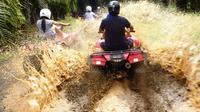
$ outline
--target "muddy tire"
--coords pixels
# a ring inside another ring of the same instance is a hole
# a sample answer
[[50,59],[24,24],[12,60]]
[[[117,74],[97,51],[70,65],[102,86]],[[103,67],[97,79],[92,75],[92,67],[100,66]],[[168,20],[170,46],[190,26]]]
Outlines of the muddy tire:
[[133,80],[134,75],[137,69],[145,64],[143,63],[145,62],[138,62],[140,63],[136,63],[132,65],[131,69],[127,70],[127,77],[128,75],[127,79],[129,80]]

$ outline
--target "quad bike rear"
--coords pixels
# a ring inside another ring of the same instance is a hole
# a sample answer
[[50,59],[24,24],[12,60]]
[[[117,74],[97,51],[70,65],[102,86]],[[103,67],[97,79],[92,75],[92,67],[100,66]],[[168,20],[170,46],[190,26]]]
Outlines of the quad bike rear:
[[[89,62],[90,66],[99,70],[105,74],[115,73],[120,72],[126,72],[127,74],[123,76],[113,76],[116,78],[123,78],[128,76],[134,73],[135,69],[141,65],[144,62],[145,58],[145,53],[140,49],[140,45],[141,45],[139,40],[135,38],[129,37],[133,39],[133,41],[134,47],[130,49],[124,50],[110,51],[106,51],[98,52],[94,53],[89,56]],[[104,41],[104,40],[101,39],[96,42],[96,47],[99,48],[100,48],[100,43]]]

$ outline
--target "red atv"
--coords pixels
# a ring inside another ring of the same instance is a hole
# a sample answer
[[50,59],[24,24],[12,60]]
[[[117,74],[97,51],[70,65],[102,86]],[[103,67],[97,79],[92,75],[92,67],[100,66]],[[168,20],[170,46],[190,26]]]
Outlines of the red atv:
[[[139,40],[133,37],[130,37],[128,38],[133,40],[133,45],[134,47],[130,49],[126,50],[112,51],[107,51],[97,52],[90,55],[89,60],[89,64],[93,67],[97,68],[105,73],[111,72],[112,73],[117,71],[121,71],[125,70],[126,71],[130,71],[134,70],[135,67],[139,65],[144,61],[145,57],[145,56],[142,50],[140,49],[141,43]],[[103,39],[99,39],[96,43],[96,47],[99,48],[101,48],[100,45],[101,42],[106,41]]]

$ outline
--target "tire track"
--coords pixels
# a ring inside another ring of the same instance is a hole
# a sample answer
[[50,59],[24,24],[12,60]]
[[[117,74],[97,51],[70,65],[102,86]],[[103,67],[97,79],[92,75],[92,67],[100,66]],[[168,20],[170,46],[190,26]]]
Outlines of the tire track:
[[[186,89],[181,81],[177,81],[174,77],[170,77],[169,73],[166,72],[161,69],[158,69],[151,66],[152,67],[142,67],[137,70],[132,82],[131,83],[132,86],[137,86],[135,87],[139,89],[139,91],[132,91],[129,84],[130,82],[126,81],[123,82],[118,84],[113,84],[113,87],[107,92],[109,93],[97,103],[96,110],[98,112],[106,112],[115,110],[116,112],[120,112],[120,108],[125,107],[126,107],[126,111],[124,109],[123,112],[186,112],[190,111],[191,112],[195,112],[197,111],[193,108],[192,108],[191,104],[187,102],[186,94]],[[115,100],[120,102],[127,102],[121,105],[120,104],[113,105],[107,102],[112,102],[116,101]],[[113,100],[116,96],[118,98],[114,100]]]

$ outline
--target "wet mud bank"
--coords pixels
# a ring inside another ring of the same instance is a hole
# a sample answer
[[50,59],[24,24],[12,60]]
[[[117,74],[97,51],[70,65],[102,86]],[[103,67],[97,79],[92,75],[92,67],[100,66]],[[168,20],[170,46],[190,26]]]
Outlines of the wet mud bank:
[[[170,112],[198,112],[195,105],[198,104],[198,80],[196,80],[198,73],[198,65],[197,57],[193,59],[195,63],[190,67],[188,61],[189,59],[187,53],[174,49],[160,50],[153,54],[149,54],[148,63],[136,69],[132,79],[115,80],[109,77],[109,74],[105,75],[96,70],[89,68],[86,58],[88,56],[72,49],[65,50],[61,46],[50,51],[49,50],[42,56],[44,60],[38,60],[42,63],[40,67],[43,72],[39,71],[32,66],[27,65],[29,71],[26,77],[28,79],[31,88],[22,91],[22,95],[18,94],[17,98],[21,101],[23,106],[19,108],[8,103],[6,110],[13,110],[17,111],[24,110],[23,107],[28,111],[33,112],[61,112],[65,111],[70,112],[110,112],[114,111],[119,112]],[[10,102],[14,103],[13,95],[11,93],[10,97],[6,98],[4,102]],[[187,68],[196,68],[196,70],[192,69],[184,69]],[[193,75],[187,75],[186,73],[195,74]],[[189,72],[191,70],[195,71]],[[27,96],[29,97],[22,97]]]
[[[84,111],[95,112],[110,112],[114,111],[119,112],[175,112],[196,112],[196,109],[192,105],[192,103],[188,100],[187,95],[187,89],[184,82],[176,79],[172,74],[154,65],[149,65],[147,66],[142,66],[136,70],[136,72],[131,80],[126,79],[120,80],[116,80],[110,79],[103,74],[96,72],[90,73],[78,81],[73,81],[64,85],[62,92],[61,99],[71,105],[70,108],[64,109],[65,111],[86,112]],[[54,105],[53,108],[47,108],[42,111],[46,112],[52,112],[58,107]]]

